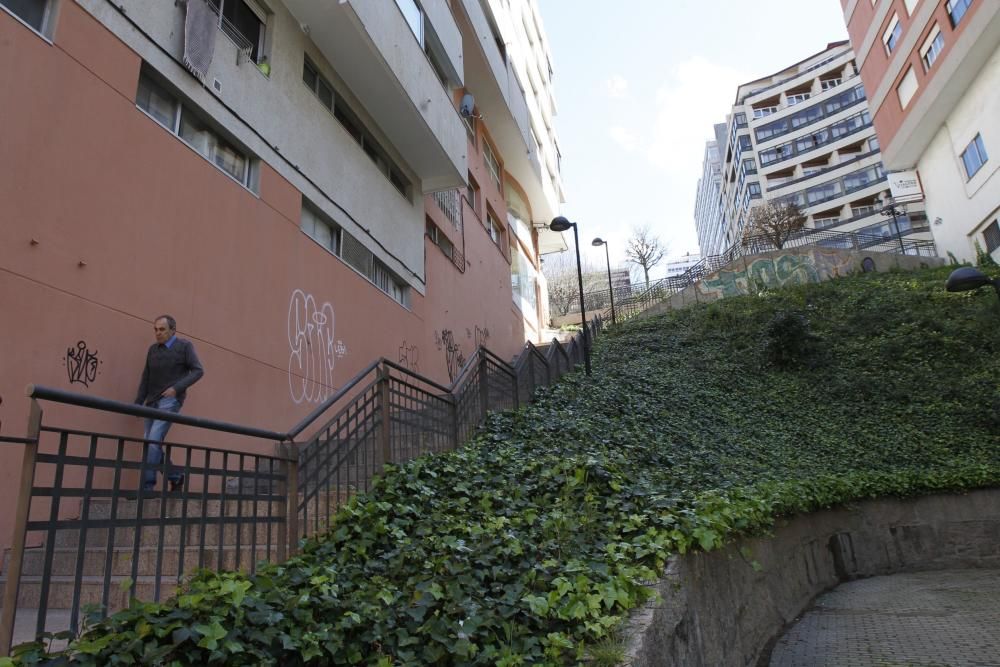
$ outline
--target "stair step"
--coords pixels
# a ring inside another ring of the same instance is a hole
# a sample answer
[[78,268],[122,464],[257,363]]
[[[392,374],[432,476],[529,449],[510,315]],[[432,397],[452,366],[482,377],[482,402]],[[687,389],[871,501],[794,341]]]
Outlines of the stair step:
[[[238,551],[233,545],[222,547],[221,560],[218,546],[205,547],[201,568],[250,571],[251,566],[263,560],[277,560],[277,549],[273,545],[270,550],[259,543],[255,551],[249,544],[243,544]],[[58,547],[53,549],[53,559],[49,572],[54,575],[71,576],[75,574],[79,552],[77,547]],[[91,548],[83,550],[83,576],[104,576],[108,553],[105,547]],[[124,577],[131,576],[134,552],[130,545],[111,548],[111,575]],[[25,576],[41,576],[44,572],[45,551],[42,547],[25,550],[21,573]],[[138,555],[138,574],[142,576],[152,576],[156,574],[156,564],[161,550],[154,547],[140,547]],[[162,549],[160,572],[165,575],[176,574],[181,560],[179,547]],[[185,546],[182,572],[187,573],[199,567],[199,546]]]
[[[109,593],[109,614],[126,607],[131,596],[143,601],[154,601],[156,577],[138,577],[131,588],[123,590],[121,585],[129,579],[125,577],[112,577]],[[49,588],[46,607],[53,610],[71,610],[74,590],[74,578],[70,576],[48,576]],[[40,608],[42,582],[45,577],[37,576],[22,576],[17,598],[17,608]],[[104,577],[88,576],[80,579],[80,605],[101,604],[104,584]],[[174,596],[179,583],[177,577],[160,577],[160,589],[159,600],[165,600]],[[6,588],[7,582],[0,583],[0,597]]]
[[[185,545],[203,544],[217,546],[220,542],[220,531],[222,545],[235,545],[237,536],[237,523],[226,523],[221,532],[217,519],[209,518],[205,521],[188,517],[189,522],[185,530]],[[141,546],[179,546],[183,528],[178,525],[169,525],[162,528],[162,541],[160,535],[160,526],[146,526],[140,527],[139,540]],[[263,521],[245,523],[239,526],[240,545],[250,545],[254,540],[254,528],[256,527],[256,543],[260,544],[268,540],[268,526]],[[75,547],[79,545],[81,534],[80,529],[71,528],[55,530],[55,547]],[[136,527],[127,525],[114,528],[113,546],[132,546],[136,536]],[[110,528],[88,528],[86,535],[87,547],[107,547]],[[279,528],[278,523],[272,523],[270,527],[270,541],[276,544]]]

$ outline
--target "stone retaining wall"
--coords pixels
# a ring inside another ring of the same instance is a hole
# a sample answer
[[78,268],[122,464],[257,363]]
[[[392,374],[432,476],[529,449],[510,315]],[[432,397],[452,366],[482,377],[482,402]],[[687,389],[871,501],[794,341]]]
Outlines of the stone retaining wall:
[[960,494],[931,496],[904,500],[887,499],[866,501],[844,508],[823,511],[778,521],[770,538],[743,539],[717,551],[692,553],[672,559],[666,574],[656,587],[660,597],[635,612],[628,628],[627,663],[635,666],[750,667],[767,657],[771,642],[821,593],[849,579],[908,571],[968,567],[1000,567],[1000,488]]

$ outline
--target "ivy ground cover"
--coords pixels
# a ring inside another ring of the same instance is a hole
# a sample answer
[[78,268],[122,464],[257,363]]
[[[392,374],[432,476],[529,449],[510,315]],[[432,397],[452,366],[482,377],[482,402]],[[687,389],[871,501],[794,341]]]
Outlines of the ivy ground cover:
[[1000,482],[1000,310],[993,292],[944,293],[948,269],[860,276],[721,301],[611,328],[596,344],[592,378],[575,373],[518,413],[494,415],[476,441],[459,451],[392,468],[370,494],[355,499],[338,514],[328,534],[306,543],[300,556],[254,575],[199,573],[175,599],[163,604],[141,604],[93,625],[63,653],[47,655],[42,645],[24,645],[14,661],[21,664],[307,665],[570,664],[599,660],[622,619],[647,597],[645,584],[656,578],[671,555],[693,549],[713,549],[738,535],[766,530],[775,517],[869,497],[957,491]]

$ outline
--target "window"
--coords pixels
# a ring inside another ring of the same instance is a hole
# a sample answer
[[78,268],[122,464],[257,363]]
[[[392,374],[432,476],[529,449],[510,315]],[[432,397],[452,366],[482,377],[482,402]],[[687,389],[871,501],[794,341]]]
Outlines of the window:
[[466,193],[466,198],[474,213],[478,216],[480,209],[479,203],[480,201],[480,187],[470,172],[468,175],[468,183]]
[[977,134],[973,140],[966,148],[961,155],[967,176],[967,179],[971,179],[988,159],[984,144],[980,134]]
[[996,220],[995,220],[984,229],[983,235],[986,245],[987,252],[992,253],[998,248],[1000,248],[1000,223]]
[[834,88],[842,83],[842,78],[835,78],[829,79],[821,80],[821,90],[825,91]]
[[303,81],[306,85],[330,111],[334,111],[335,107],[333,90],[331,85],[319,73],[316,67],[312,64],[308,58],[304,58]]
[[331,84],[320,74],[318,69],[308,57],[304,57],[302,79],[304,83],[327,109],[333,112],[334,116],[361,147],[366,154],[383,174],[404,197],[409,197],[410,183],[401,170],[360,121],[357,116],[335,92]]
[[740,112],[740,113],[735,114],[735,124],[737,128],[743,128],[747,127],[747,119],[745,113]]
[[426,221],[426,232],[429,239],[440,248],[443,253],[450,259],[454,260],[454,245],[442,231],[428,218]]
[[748,193],[752,199],[757,199],[761,198],[761,188],[760,184],[755,182],[748,183]]
[[790,106],[803,102],[807,100],[811,97],[811,93],[800,93],[796,94],[787,96],[787,104]]
[[774,113],[778,111],[778,106],[766,106],[768,107],[754,108],[753,113],[755,119],[763,118]]
[[952,26],[957,27],[972,3],[972,0],[949,0],[946,3],[946,9],[949,15]]
[[250,59],[254,62],[259,62],[264,44],[265,28],[267,17],[266,11],[254,0],[209,0],[209,4],[213,6],[220,16],[220,29],[236,43],[241,49],[246,50]]
[[41,33],[46,23],[50,2],[43,0],[0,0],[0,7],[4,7],[11,13],[35,30]]
[[136,100],[137,106],[168,130],[182,139],[191,147],[236,181],[249,188],[251,184],[251,162],[247,153],[234,145],[211,126],[201,115],[188,105],[182,103],[174,95],[144,71],[140,76]]
[[302,208],[301,230],[309,236],[392,298],[402,305],[409,306],[409,287],[380,260],[358,240],[321,214],[312,204],[303,199]]
[[814,220],[814,227],[817,229],[824,229],[835,225],[840,222],[839,217],[826,217],[824,218],[818,218]]
[[905,109],[917,91],[919,87],[913,67],[909,67],[897,87],[897,93],[901,107]]
[[753,158],[748,158],[743,160],[742,166],[744,175],[757,173],[757,169],[755,161]]
[[424,45],[424,31],[423,12],[419,5],[413,0],[396,0],[396,4],[420,45],[422,49]]
[[500,247],[503,235],[502,228],[495,215],[491,209],[487,209],[485,224],[488,234],[492,241]]
[[891,54],[897,43],[902,33],[902,25],[898,19],[898,15],[894,14],[892,19],[883,35],[883,41],[887,54]]
[[913,11],[914,7],[918,4],[919,0],[904,0],[904,4],[906,8],[908,15],[912,16]]
[[852,206],[852,217],[861,217],[870,215],[876,212],[876,205],[861,205],[859,206]]
[[320,213],[310,205],[303,202],[301,217],[301,230],[323,247],[335,255],[339,256],[341,251],[341,228]]
[[488,169],[491,179],[494,183],[498,191],[502,192],[501,181],[501,172],[499,162],[492,147],[488,141],[484,141],[483,146],[483,151],[485,163]]
[[920,49],[920,55],[926,71],[930,69],[943,49],[944,47],[944,36],[936,24]]

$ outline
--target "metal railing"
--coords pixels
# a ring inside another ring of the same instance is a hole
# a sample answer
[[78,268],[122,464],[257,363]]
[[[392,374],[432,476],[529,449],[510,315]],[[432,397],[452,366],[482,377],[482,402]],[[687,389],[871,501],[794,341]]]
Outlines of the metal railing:
[[[291,533],[303,537],[323,532],[339,507],[357,492],[366,491],[385,464],[402,462],[427,454],[453,450],[468,441],[489,412],[516,408],[529,402],[537,387],[550,385],[583,361],[584,348],[577,335],[566,346],[555,340],[541,349],[528,342],[512,365],[482,346],[467,360],[450,386],[441,385],[400,365],[383,359],[369,366],[288,434],[293,438],[320,415],[330,413],[314,435],[298,446],[298,507]],[[598,317],[589,325],[594,336],[604,327]]]
[[[840,232],[806,228],[792,234],[779,248],[764,235],[752,236],[731,246],[721,254],[708,256],[687,269],[684,273],[641,284],[616,287],[614,293],[617,320],[627,319],[680,291],[738,259],[751,255],[812,245],[830,248],[933,257],[937,255],[934,241],[910,239],[900,236],[888,236],[859,232]],[[584,292],[584,301],[588,312],[599,313],[604,318],[609,317],[609,289]],[[574,296],[570,303],[566,314],[579,313],[579,299]],[[915,227],[911,231],[923,231]]]
[[[4,571],[6,581],[0,618],[0,649],[7,649],[17,633],[22,640],[44,632],[77,631],[86,605],[95,605],[107,614],[125,607],[133,597],[158,601],[171,594],[187,574],[199,567],[254,570],[258,562],[286,558],[288,498],[284,491],[290,459],[253,452],[260,440],[281,441],[283,434],[204,419],[38,386],[29,387],[31,414],[24,450],[11,559]],[[216,433],[227,433],[259,441],[251,451],[237,451],[198,444],[163,442],[164,460],[158,466],[146,462],[151,442],[138,438],[43,423],[42,400],[74,405],[108,413],[173,421]],[[163,476],[161,491],[140,492],[145,474],[150,471]],[[166,474],[184,474],[184,483],[178,491],[167,493]],[[31,614],[17,614],[18,609],[35,611]]]
[[[490,411],[512,409],[529,402],[537,388],[550,385],[584,361],[581,334],[565,344],[555,340],[539,348],[529,342],[511,365],[480,346],[448,387],[383,358],[370,365],[285,434],[37,386],[28,386],[31,409],[26,437],[0,436],[0,443],[22,446],[24,454],[9,563],[4,568],[3,610],[0,614],[0,655],[7,655],[13,642],[30,640],[45,632],[78,631],[89,604],[107,615],[130,604],[133,599],[158,601],[171,596],[189,573],[202,568],[255,571],[258,563],[280,561],[294,553],[299,539],[324,531],[338,508],[354,494],[366,490],[386,465],[457,448],[469,440]],[[149,440],[43,423],[42,401],[73,405],[105,414],[160,419],[197,428],[207,442],[191,443],[164,441],[162,463],[148,464]],[[161,481],[160,491],[137,491],[151,470]],[[185,475],[179,490],[167,490],[167,475]],[[601,331],[603,322],[599,316],[588,325],[593,337]],[[299,444],[295,439],[309,429],[312,434]]]

